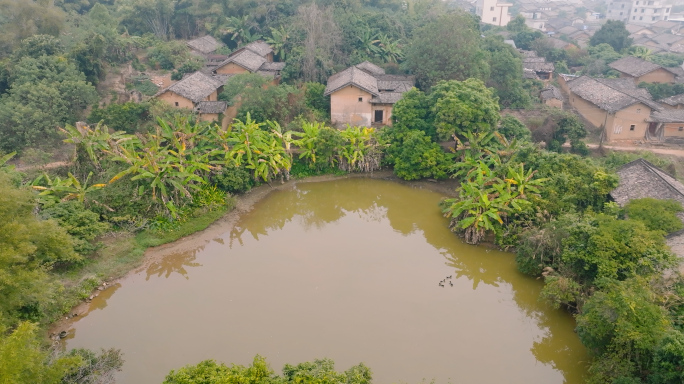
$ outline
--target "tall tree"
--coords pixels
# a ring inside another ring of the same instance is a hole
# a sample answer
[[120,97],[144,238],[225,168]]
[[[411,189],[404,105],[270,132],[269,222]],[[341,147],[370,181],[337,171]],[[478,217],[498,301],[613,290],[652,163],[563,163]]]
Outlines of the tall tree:
[[24,39],[37,34],[46,34],[54,36],[58,36],[64,26],[64,12],[60,9],[54,6],[52,1],[16,0],[0,0],[0,57],[9,54]]
[[632,45],[633,39],[629,37],[630,33],[626,30],[625,25],[622,21],[614,20],[609,20],[590,38],[590,45],[595,46],[604,43],[609,44],[617,53],[624,49],[628,48]]
[[154,34],[159,38],[166,40],[169,36],[171,23],[175,10],[176,0],[120,0],[118,3],[119,6],[118,11],[123,17],[122,24],[132,30],[140,32],[150,32]]
[[487,79],[489,67],[480,48],[480,37],[479,26],[473,17],[461,11],[457,11],[440,17],[415,31],[413,38],[406,51],[406,67],[416,75],[419,85],[423,88],[428,88],[443,80],[464,80],[470,78]]
[[300,55],[301,74],[304,81],[311,81],[322,82],[331,74],[332,69],[340,55],[339,46],[341,42],[341,32],[334,19],[332,8],[321,8],[315,3],[299,7],[297,15],[296,23],[301,33],[301,40],[298,44],[301,46]]

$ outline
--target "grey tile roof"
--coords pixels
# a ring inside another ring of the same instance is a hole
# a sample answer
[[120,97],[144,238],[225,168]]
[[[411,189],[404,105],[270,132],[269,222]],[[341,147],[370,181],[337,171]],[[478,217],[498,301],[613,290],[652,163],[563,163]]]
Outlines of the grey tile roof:
[[369,101],[373,104],[393,104],[397,102],[402,98],[403,92],[383,92],[378,96],[374,97]]
[[168,91],[170,91],[179,95],[196,103],[201,101],[225,84],[221,80],[198,71],[185,77],[181,80],[158,92],[155,97]]
[[244,49],[230,56],[225,60],[217,65],[217,69],[231,63],[236,64],[246,69],[251,72],[255,72],[267,61],[264,57],[250,50]]
[[531,69],[523,68],[523,78],[528,79],[534,79],[539,80],[539,77],[535,71]]
[[678,94],[680,95],[676,95],[663,99],[662,99],[658,102],[672,106],[683,105],[684,103],[684,94]]
[[336,91],[349,85],[353,85],[372,94],[374,96],[379,96],[379,91],[377,85],[377,79],[366,72],[353,66],[331,76],[328,80],[324,95],[326,96]]
[[[330,77],[324,94],[328,95],[348,85],[353,85],[370,93],[375,96],[369,101],[374,104],[394,104],[401,98],[403,93],[414,87],[415,83],[415,77],[408,75],[392,75],[384,74],[384,70],[378,67],[383,72],[373,75],[365,70],[360,69],[357,65],[346,69]],[[373,64],[366,62],[360,64],[364,67],[372,69]],[[372,64],[368,67],[365,63]]]
[[287,63],[281,62],[264,62],[260,68],[260,70],[265,71],[282,71]]
[[567,25],[569,26],[565,26],[557,30],[557,32],[562,34],[569,35],[580,30],[575,27],[571,26]]
[[620,205],[623,206],[631,200],[649,197],[659,199],[673,199],[678,201],[684,203],[684,186],[673,177],[647,161],[643,159],[637,159],[621,167],[617,172],[619,179],[619,186],[610,193],[611,197]]
[[657,111],[661,107],[651,100],[649,95],[643,92],[644,90],[636,87],[630,79],[594,79],[587,76],[582,76],[567,82],[568,88],[577,96],[594,104],[604,110],[611,112],[615,112],[637,103],[642,103]]
[[211,36],[208,35],[188,41],[186,43],[188,47],[204,54],[209,54],[224,45],[223,43],[217,40]]
[[227,108],[227,102],[223,101],[202,101],[197,104],[194,110],[199,113],[204,114],[217,114],[224,113]]
[[664,68],[659,65],[636,57],[630,56],[626,56],[609,64],[610,67],[614,69],[627,74],[634,77],[638,77],[656,70],[662,68]]
[[372,75],[378,75],[385,74],[385,70],[382,68],[368,61],[364,61],[364,62],[357,64],[356,67],[363,70],[368,73]]
[[651,37],[652,40],[658,42],[656,43],[663,44],[669,46],[670,46],[675,43],[678,43],[684,40],[684,36],[670,34],[668,33],[664,33],[662,34],[656,35]]
[[648,121],[652,122],[667,123],[684,123],[684,109],[666,109],[658,111],[653,111]]
[[377,80],[377,87],[380,92],[398,92],[402,93],[407,91],[414,87],[415,83],[415,77],[406,75],[389,75],[383,74],[374,76]]
[[242,49],[246,49],[251,51],[263,57],[264,57],[273,52],[271,46],[263,41],[257,40],[246,45],[240,48]]
[[542,90],[540,94],[540,98],[545,101],[547,100],[554,99],[563,100],[563,97],[560,91],[557,87],[551,85]]
[[574,47],[574,44],[567,42],[557,38],[551,37],[550,37],[546,40],[548,41],[550,46],[556,49],[564,49],[568,46],[573,45]]
[[532,70],[536,72],[552,72],[556,69],[553,63],[547,63],[544,57],[527,57],[523,59],[523,69]]

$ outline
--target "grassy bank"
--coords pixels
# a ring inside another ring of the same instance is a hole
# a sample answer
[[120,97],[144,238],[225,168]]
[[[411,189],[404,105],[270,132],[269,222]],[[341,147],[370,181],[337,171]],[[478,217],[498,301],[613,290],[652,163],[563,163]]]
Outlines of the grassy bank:
[[91,295],[94,290],[104,282],[119,278],[143,264],[145,252],[148,248],[170,243],[184,237],[203,230],[232,210],[235,206],[235,199],[231,198],[226,205],[209,211],[199,213],[188,219],[173,230],[158,231],[150,229],[144,230],[136,234],[129,232],[115,232],[102,239],[102,247],[91,261],[80,269],[59,275],[64,289],[54,310],[50,312],[51,321],[55,321]]

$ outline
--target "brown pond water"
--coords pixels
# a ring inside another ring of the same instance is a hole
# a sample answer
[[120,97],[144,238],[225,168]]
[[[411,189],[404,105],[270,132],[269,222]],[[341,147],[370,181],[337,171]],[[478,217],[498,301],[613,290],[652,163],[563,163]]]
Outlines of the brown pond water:
[[[517,273],[513,255],[466,244],[449,231],[437,205],[441,194],[384,180],[347,179],[316,183],[300,183],[270,194],[234,225],[227,225],[223,234],[189,252],[171,253],[124,279],[95,298],[86,314],[72,324],[66,347],[121,348],[127,363],[117,377],[118,383],[160,383],[170,370],[211,358],[228,363],[249,364],[256,353],[262,355],[278,373],[283,365],[327,357],[334,359],[339,371],[361,362],[371,367],[375,384],[428,382],[434,379],[436,383],[582,383],[587,353],[573,332],[573,318],[562,311],[555,311],[537,300],[542,283]],[[450,275],[454,286],[439,287],[439,281]]]

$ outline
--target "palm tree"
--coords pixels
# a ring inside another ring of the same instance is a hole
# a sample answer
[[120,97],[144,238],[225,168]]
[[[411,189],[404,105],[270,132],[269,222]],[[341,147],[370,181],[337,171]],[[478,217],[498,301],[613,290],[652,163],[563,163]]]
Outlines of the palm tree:
[[397,63],[401,60],[403,60],[404,56],[400,46],[400,41],[398,40],[393,41],[385,34],[380,34],[377,39],[373,43],[377,45],[376,55],[384,61]]

